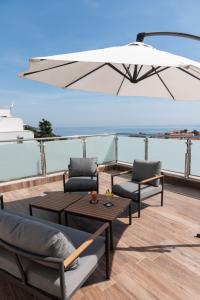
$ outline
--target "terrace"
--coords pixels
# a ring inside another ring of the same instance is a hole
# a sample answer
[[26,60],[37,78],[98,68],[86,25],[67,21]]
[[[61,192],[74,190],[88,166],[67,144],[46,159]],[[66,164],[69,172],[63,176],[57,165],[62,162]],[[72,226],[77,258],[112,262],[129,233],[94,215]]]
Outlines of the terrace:
[[[62,140],[51,140],[27,141],[23,143],[0,143],[1,184],[0,188],[4,195],[6,209],[19,212],[28,213],[28,204],[32,201],[47,194],[53,193],[58,196],[63,192],[61,177],[62,170],[66,168],[70,156],[98,157],[98,162],[102,166],[100,174],[100,193],[104,193],[110,186],[110,176],[119,168],[129,168],[134,159],[162,160],[163,170],[166,175],[164,207],[160,207],[160,196],[156,196],[143,202],[141,219],[137,219],[137,213],[133,211],[133,224],[128,227],[125,214],[114,223],[114,238],[115,250],[112,256],[112,271],[110,280],[105,282],[104,273],[104,263],[100,265],[88,280],[86,284],[74,295],[73,299],[188,299],[198,299],[200,292],[200,242],[194,236],[199,230],[199,216],[200,206],[199,185],[200,166],[198,164],[198,155],[200,147],[200,141],[181,140],[159,139],[113,135],[103,135],[99,136],[62,138]],[[89,222],[92,232],[94,228],[91,221],[72,219],[71,225],[85,228]],[[40,217],[56,221],[54,214],[39,212],[34,213]],[[0,290],[5,292],[10,288],[5,281]],[[16,288],[17,295],[23,300],[23,293],[20,289]],[[119,178],[116,180],[125,180],[127,175]]]

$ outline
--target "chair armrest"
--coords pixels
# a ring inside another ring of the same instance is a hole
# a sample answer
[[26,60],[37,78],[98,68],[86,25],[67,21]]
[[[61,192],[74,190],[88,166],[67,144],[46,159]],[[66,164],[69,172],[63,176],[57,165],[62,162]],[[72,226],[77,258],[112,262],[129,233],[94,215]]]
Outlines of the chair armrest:
[[101,235],[108,227],[109,229],[109,223],[104,223],[100,228],[85,241],[74,251],[65,259],[63,263],[64,263],[64,267],[66,268],[71,264],[72,264],[75,259],[79,257],[81,253],[93,243],[97,237]]
[[63,175],[63,186],[65,192],[65,183],[66,179],[69,174],[69,171],[68,170],[64,172]]
[[163,178],[165,176],[163,175],[158,175],[147,179],[141,180],[143,181],[138,182],[138,184],[144,184],[154,180]]
[[132,170],[130,170],[126,171],[120,172],[116,174],[112,174],[111,177],[119,176],[122,175],[132,173]]
[[128,171],[119,172],[119,173],[111,175],[111,187],[112,189],[114,178],[114,177],[126,174],[132,173],[132,170],[128,170]]

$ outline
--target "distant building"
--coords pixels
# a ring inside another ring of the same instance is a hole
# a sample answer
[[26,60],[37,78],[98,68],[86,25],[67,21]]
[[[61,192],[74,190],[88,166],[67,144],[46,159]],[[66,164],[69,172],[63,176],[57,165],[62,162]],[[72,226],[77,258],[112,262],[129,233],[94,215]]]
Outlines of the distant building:
[[24,139],[32,139],[34,138],[34,134],[33,132],[28,130],[24,130],[24,126],[23,121],[22,119],[17,117],[13,117],[11,112],[11,108],[9,109],[0,109],[0,141],[5,141],[15,139],[23,140]]

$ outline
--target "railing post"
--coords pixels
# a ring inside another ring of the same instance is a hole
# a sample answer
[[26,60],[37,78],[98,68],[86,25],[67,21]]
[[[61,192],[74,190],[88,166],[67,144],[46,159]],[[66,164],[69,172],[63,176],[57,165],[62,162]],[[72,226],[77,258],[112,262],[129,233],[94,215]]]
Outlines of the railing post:
[[118,160],[118,140],[119,140],[117,135],[116,134],[114,139],[115,145],[115,161],[117,164]]
[[86,138],[82,138],[82,148],[83,158],[86,158]]
[[45,145],[44,141],[40,141],[40,152],[41,162],[41,166],[42,176],[46,176],[46,162],[45,149]]
[[184,175],[187,179],[189,177],[191,170],[191,147],[192,143],[190,139],[187,139],[186,145],[187,149],[186,147],[185,160],[185,166]]
[[149,140],[146,136],[144,140],[145,144],[145,150],[144,159],[147,160],[148,160],[148,146]]

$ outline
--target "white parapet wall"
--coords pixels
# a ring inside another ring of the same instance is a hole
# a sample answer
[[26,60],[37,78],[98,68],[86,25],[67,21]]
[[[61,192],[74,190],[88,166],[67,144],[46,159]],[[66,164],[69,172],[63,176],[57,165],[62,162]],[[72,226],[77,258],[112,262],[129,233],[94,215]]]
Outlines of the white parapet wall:
[[22,131],[16,131],[4,132],[0,132],[0,141],[7,141],[17,139],[34,139],[34,133],[32,131],[24,130]]

